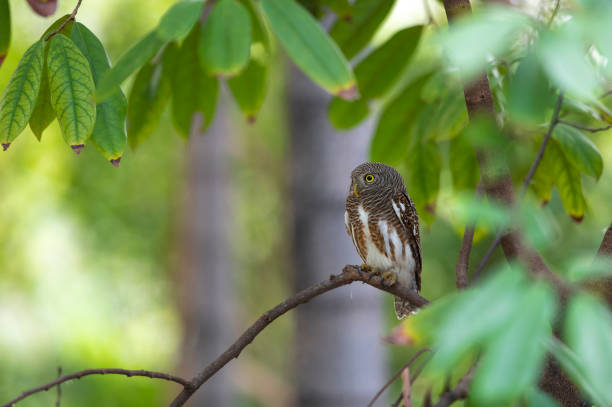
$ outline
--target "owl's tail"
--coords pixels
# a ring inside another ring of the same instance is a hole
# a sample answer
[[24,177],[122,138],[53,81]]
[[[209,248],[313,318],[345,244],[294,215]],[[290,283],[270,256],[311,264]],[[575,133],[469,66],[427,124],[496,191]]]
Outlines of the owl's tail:
[[395,311],[398,319],[402,319],[407,316],[418,311],[419,308],[414,306],[409,302],[399,297],[395,297],[394,300]]

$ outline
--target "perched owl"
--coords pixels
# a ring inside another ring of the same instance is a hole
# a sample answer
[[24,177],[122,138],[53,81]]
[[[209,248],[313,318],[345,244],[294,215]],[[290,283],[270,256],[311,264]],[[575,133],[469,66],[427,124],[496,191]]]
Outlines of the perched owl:
[[[382,163],[367,162],[356,167],[351,174],[351,185],[346,201],[345,223],[347,231],[365,265],[377,273],[381,273],[387,283],[393,284],[396,280],[418,292],[421,288],[420,276],[422,263],[418,216],[413,203],[408,195],[402,177],[394,168]],[[395,312],[400,319],[414,311],[410,303],[395,297]]]

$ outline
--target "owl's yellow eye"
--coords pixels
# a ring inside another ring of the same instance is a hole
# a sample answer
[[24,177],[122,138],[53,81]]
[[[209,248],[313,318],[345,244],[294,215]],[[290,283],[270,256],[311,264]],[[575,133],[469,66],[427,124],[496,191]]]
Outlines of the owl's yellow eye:
[[368,183],[370,183],[374,181],[374,176],[371,174],[367,174],[364,179]]

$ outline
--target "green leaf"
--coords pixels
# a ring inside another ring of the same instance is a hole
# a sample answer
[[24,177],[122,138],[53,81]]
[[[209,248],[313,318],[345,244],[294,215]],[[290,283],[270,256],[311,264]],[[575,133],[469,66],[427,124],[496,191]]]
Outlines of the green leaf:
[[[47,62],[49,43],[45,43],[44,60],[44,66],[42,76],[42,80],[37,100],[32,114],[29,123],[30,128],[39,141],[41,140],[43,131],[51,124],[56,117],[55,112],[51,104],[50,90],[49,89]],[[54,22],[44,33],[40,39],[46,38],[48,34],[57,29],[66,19],[70,18],[70,15],[64,15]],[[74,20],[69,20],[57,35],[61,35],[70,36],[74,24]]]
[[143,66],[136,75],[129,94],[127,113],[127,129],[128,141],[131,147],[135,149],[143,142],[148,139],[156,128],[161,118],[162,114],[170,96],[170,84],[168,79],[168,75],[164,74],[164,67],[161,61],[151,61]]
[[162,17],[156,29],[157,34],[163,41],[182,40],[189,33],[201,16],[204,0],[182,0],[173,4]]
[[353,6],[352,15],[350,20],[338,19],[330,30],[330,35],[343,52],[347,59],[351,59],[361,51],[370,41],[395,4],[395,0],[357,0]]
[[[426,141],[416,140],[409,152],[405,160],[404,167],[408,172],[409,176],[407,186],[409,193],[414,200],[417,210],[427,222],[425,210],[430,214],[434,213],[440,186],[441,159],[437,144],[432,141]],[[413,134],[412,138],[418,138],[418,134]]]
[[202,65],[210,75],[221,76],[234,76],[246,66],[249,60],[251,40],[251,21],[247,9],[236,0],[220,0],[214,7],[207,19],[201,32],[201,37],[199,43],[199,54]]
[[212,121],[214,116],[218,92],[218,79],[208,76],[200,64],[197,52],[197,46],[200,28],[196,27],[185,40],[181,46],[177,56],[172,83],[172,116],[175,127],[183,137],[188,138],[194,114],[199,113],[203,114],[204,122],[201,131],[205,130]]
[[[567,312],[564,329],[564,339],[569,347],[586,368],[583,372],[585,381],[589,383],[593,391],[597,392],[597,397],[603,399],[604,403],[599,405],[612,405],[612,386],[610,386],[610,378],[612,378],[612,349],[610,345],[612,341],[612,316],[605,305],[591,296],[584,294],[579,294],[570,301]],[[583,390],[588,391],[585,387]]]
[[[472,78],[486,67],[489,55],[498,56],[508,50],[518,36],[529,27],[529,18],[525,14],[508,7],[487,7],[484,11],[463,17],[456,21],[441,38],[444,52],[452,64],[457,67],[464,77]],[[473,44],[478,44],[477,48]]]
[[27,49],[7,85],[3,96],[0,102],[0,139],[5,151],[10,144],[25,128],[32,113],[41,83],[44,57],[43,42],[39,40]]
[[265,50],[269,52],[270,44],[270,37],[269,32],[262,18],[259,3],[252,0],[240,0],[240,2],[246,9],[248,11],[251,23],[252,33],[252,44],[259,43],[263,46]]
[[4,60],[8,51],[10,45],[11,35],[11,19],[10,8],[8,0],[0,0],[0,68]]
[[114,94],[122,82],[134,72],[140,68],[156,54],[160,50],[164,43],[157,35],[154,30],[144,37],[124,54],[119,59],[115,65],[103,75],[96,89],[95,97],[98,102],[102,101]]
[[560,124],[554,128],[553,137],[559,144],[566,158],[580,171],[599,180],[603,170],[603,160],[601,155],[596,146],[581,132],[575,128]]
[[72,41],[64,35],[55,35],[50,41],[48,59],[48,76],[51,99],[51,103],[57,115],[61,130],[65,140],[78,155],[90,137],[94,126],[96,114],[96,108],[92,100],[95,87],[88,61]]
[[291,58],[312,80],[331,93],[346,99],[354,99],[357,95],[355,81],[351,68],[340,50],[308,12],[293,0],[262,0],[263,9],[273,32],[284,47]]
[[551,322],[555,314],[556,306],[556,299],[551,287],[544,283],[534,283],[531,287],[527,288],[521,302],[516,304],[517,310],[496,337],[487,346],[471,385],[470,397],[481,405],[509,405],[535,384],[546,353],[546,343],[552,336]]
[[551,168],[554,179],[554,183],[558,190],[564,206],[567,212],[575,221],[580,222],[584,216],[586,205],[582,189],[580,174],[577,170],[566,157],[556,140],[551,140],[548,144],[544,155],[543,162],[546,162],[545,167]]
[[460,134],[451,140],[450,145],[449,165],[454,189],[458,191],[463,190],[467,190],[471,191],[475,189],[480,177],[479,167],[474,146],[470,144],[468,139],[462,134]]
[[369,104],[363,99],[358,99],[351,101],[349,101],[334,97],[330,102],[328,110],[328,117],[331,124],[336,128],[342,130],[349,129],[357,125],[367,117],[369,113]]
[[227,82],[232,93],[242,112],[247,118],[248,122],[254,122],[264,100],[267,86],[267,66],[252,58],[249,65],[238,75],[228,80]]
[[[125,127],[126,118],[127,100],[120,88],[107,99],[96,106],[96,118],[92,136],[92,142],[96,147],[113,165],[118,166],[127,142],[127,137]],[[89,62],[94,83],[98,83],[105,72],[110,69],[109,59],[101,42],[90,30],[81,23],[77,23],[72,30],[71,38]]]
[[548,344],[548,349],[553,356],[557,359],[565,371],[584,392],[589,395],[589,396],[596,405],[603,406],[607,405],[606,401],[606,394],[596,387],[595,388],[589,379],[588,371],[590,367],[583,361],[571,350],[561,342],[553,339]]
[[422,107],[420,96],[422,90],[425,84],[432,75],[428,74],[417,79],[408,85],[393,99],[385,106],[379,118],[378,124],[370,148],[370,161],[383,162],[393,165],[401,161],[406,155],[410,146],[410,129],[416,115]]
[[542,392],[538,388],[534,387],[526,393],[525,401],[528,407],[560,407],[560,405],[546,393]]
[[553,180],[552,174],[552,169],[547,166],[551,164],[550,160],[542,160],[539,165],[532,179],[530,186],[537,197],[543,205],[547,204],[550,200],[552,196]]
[[549,108],[554,104],[555,96],[546,76],[537,58],[534,54],[529,54],[520,64],[516,72],[510,79],[507,95],[507,107],[510,114],[515,120],[534,124],[538,124],[544,121]]
[[401,30],[396,33],[382,45],[371,53],[355,67],[355,75],[361,96],[366,99],[372,99],[382,97],[391,87],[395,83],[415,52],[422,32],[422,26],[416,26]]

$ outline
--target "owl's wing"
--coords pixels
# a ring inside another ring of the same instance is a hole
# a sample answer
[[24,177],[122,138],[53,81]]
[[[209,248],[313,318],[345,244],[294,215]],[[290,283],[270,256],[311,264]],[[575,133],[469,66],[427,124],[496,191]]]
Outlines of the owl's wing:
[[397,203],[398,215],[402,224],[407,232],[409,237],[409,244],[415,259],[415,278],[419,292],[421,288],[421,277],[422,261],[420,237],[418,214],[412,201],[406,193],[401,192],[394,198]]

